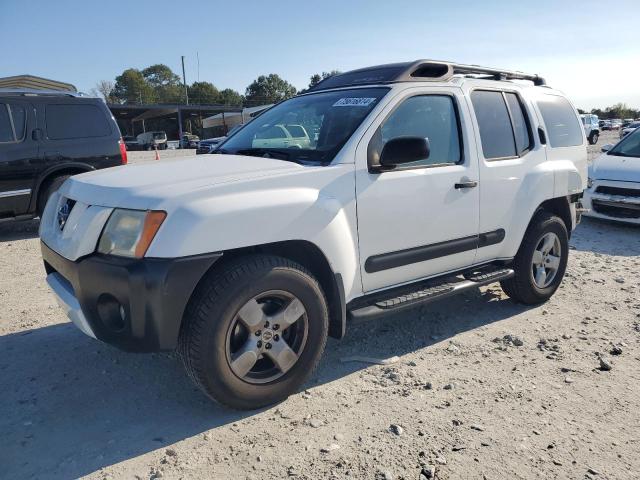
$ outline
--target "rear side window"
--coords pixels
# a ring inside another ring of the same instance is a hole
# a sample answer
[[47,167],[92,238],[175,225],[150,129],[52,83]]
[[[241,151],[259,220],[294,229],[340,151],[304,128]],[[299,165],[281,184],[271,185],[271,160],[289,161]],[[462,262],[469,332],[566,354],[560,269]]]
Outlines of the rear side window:
[[516,156],[516,147],[512,128],[508,110],[501,91],[480,91],[478,90],[471,93],[471,98],[480,132],[483,154],[486,159],[492,159]]
[[288,130],[292,137],[306,137],[304,130],[300,126],[296,125],[287,125],[286,128]]
[[584,131],[580,124],[573,108],[569,102],[563,97],[554,95],[545,95],[536,102],[544,121],[547,130],[550,146],[554,148],[563,147],[578,146],[583,144]]
[[505,92],[505,99],[506,99],[513,124],[513,130],[516,144],[517,154],[521,155],[531,147],[531,142],[529,126],[527,122],[526,114],[520,101],[517,95],[514,93]]
[[105,114],[101,109],[94,105],[51,104],[46,106],[46,126],[48,139],[56,140],[92,137],[90,138],[110,136],[112,132],[109,123]]
[[410,167],[459,163],[462,159],[461,150],[461,145],[456,108],[452,97],[444,95],[422,95],[407,98],[393,111],[380,127],[381,141],[380,152],[386,142],[392,139],[405,136],[428,138],[430,146],[430,154],[427,159],[405,164],[402,167]]
[[24,139],[26,127],[26,112],[24,106],[17,104],[0,104],[0,142],[19,142]]
[[6,104],[0,104],[0,142],[6,143],[15,141],[8,108]]
[[532,139],[527,115],[517,94],[510,92],[476,90],[472,92],[471,98],[477,121],[481,139],[483,154],[486,159],[495,159],[519,157],[525,154],[532,147]]

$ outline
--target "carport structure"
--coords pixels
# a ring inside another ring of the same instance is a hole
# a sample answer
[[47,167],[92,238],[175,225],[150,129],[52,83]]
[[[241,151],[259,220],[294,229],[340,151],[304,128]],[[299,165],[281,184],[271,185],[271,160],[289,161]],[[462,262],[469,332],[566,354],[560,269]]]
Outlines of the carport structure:
[[243,107],[236,106],[211,104],[213,105],[207,105],[165,104],[108,104],[108,107],[120,126],[123,134],[135,135],[146,131],[145,120],[158,119],[176,120],[179,139],[185,131],[184,126],[187,121],[194,118],[203,118],[222,113],[229,112],[236,112]]

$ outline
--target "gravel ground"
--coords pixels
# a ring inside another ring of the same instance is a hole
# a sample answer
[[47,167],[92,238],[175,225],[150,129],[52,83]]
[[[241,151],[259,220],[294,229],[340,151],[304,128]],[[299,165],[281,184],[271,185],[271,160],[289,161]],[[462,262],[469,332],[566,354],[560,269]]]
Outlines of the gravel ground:
[[[637,479],[640,466],[640,229],[584,219],[571,240],[572,249],[566,279],[556,295],[546,304],[532,309],[512,303],[496,285],[378,321],[349,325],[345,340],[329,342],[321,365],[303,390],[278,406],[255,412],[234,412],[211,403],[191,385],[172,354],[130,355],[86,337],[67,321],[46,288],[38,247],[37,222],[0,224],[0,432],[0,478],[182,478],[249,479],[284,478],[451,479],[560,478]],[[354,355],[399,359],[387,366],[340,361]]]

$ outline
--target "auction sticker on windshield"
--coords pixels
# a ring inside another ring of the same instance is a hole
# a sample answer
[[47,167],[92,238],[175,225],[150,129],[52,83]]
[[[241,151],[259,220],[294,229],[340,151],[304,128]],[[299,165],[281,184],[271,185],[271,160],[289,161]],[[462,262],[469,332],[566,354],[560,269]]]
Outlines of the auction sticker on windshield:
[[376,100],[376,98],[360,97],[349,97],[347,98],[342,98],[337,101],[333,104],[334,107],[353,106],[358,106],[367,107]]

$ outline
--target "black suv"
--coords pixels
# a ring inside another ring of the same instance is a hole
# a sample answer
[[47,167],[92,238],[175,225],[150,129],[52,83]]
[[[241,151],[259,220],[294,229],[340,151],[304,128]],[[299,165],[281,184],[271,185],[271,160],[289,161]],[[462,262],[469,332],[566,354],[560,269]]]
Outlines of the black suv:
[[40,215],[50,195],[71,175],[127,163],[126,151],[118,126],[104,102],[100,99],[83,97],[76,93],[32,90],[0,89],[0,221],[13,218],[26,219]]

